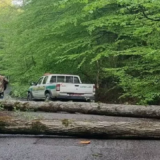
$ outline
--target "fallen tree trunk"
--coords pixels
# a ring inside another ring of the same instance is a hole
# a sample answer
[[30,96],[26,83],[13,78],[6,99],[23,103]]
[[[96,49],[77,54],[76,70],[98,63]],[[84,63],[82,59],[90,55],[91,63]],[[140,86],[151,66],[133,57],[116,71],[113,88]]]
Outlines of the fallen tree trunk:
[[63,111],[64,112],[75,113],[77,112],[87,114],[107,115],[118,116],[134,117],[151,118],[160,118],[160,106],[151,106],[131,105],[125,105],[113,104],[93,103],[73,102],[35,102],[21,101],[1,100],[0,102],[0,106],[4,108],[5,109],[11,110],[18,109],[22,111],[33,110],[31,111],[36,111],[55,112],[59,112]]
[[10,115],[6,115],[0,116],[0,133],[3,134],[34,134],[53,135],[74,136],[78,137],[95,138],[160,138],[160,125],[159,121],[153,121],[147,122],[143,121],[135,122],[110,122],[102,121],[104,122],[86,121],[78,121],[65,119],[61,120],[34,119],[34,118],[28,120],[28,119],[19,114],[18,116],[12,114]]

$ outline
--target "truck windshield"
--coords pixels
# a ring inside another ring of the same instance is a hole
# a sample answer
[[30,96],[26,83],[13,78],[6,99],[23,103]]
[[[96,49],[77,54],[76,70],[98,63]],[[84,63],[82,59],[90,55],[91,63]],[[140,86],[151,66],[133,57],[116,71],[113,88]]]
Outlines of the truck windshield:
[[78,77],[74,77],[74,83],[80,83],[80,82]]

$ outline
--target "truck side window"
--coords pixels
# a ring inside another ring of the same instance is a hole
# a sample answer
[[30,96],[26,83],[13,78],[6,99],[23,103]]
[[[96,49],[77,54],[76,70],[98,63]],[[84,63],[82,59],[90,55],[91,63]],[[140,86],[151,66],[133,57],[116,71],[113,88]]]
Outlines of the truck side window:
[[79,81],[78,77],[74,77],[74,83],[80,83],[80,81]]
[[48,77],[47,75],[43,80],[43,82],[41,83],[46,84]]
[[65,82],[65,76],[57,76],[57,82]]
[[43,77],[42,77],[38,80],[37,84],[41,84],[43,79]]
[[50,80],[50,83],[56,83],[56,76],[52,76]]
[[73,76],[66,76],[66,83],[73,83]]

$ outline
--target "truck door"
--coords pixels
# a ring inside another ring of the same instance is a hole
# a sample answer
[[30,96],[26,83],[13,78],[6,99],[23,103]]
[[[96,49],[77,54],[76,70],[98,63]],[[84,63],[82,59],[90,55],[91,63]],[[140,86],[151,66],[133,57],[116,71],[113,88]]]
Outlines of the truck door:
[[39,89],[39,85],[41,84],[44,77],[41,77],[38,81],[36,85],[34,87],[33,85],[32,92],[32,93],[35,98],[40,98],[38,97]]
[[38,95],[40,98],[44,98],[45,96],[46,83],[48,79],[48,76],[45,76],[43,79],[41,84],[39,84],[39,90]]

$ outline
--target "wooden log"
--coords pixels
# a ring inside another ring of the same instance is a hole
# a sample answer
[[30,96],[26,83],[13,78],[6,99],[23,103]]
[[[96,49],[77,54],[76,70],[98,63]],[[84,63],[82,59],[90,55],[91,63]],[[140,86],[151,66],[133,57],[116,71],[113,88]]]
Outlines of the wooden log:
[[85,114],[90,114],[105,115],[120,116],[133,117],[152,118],[160,118],[160,106],[152,106],[132,105],[126,105],[114,104],[94,103],[74,102],[35,102],[21,101],[5,100],[1,100],[0,102],[0,106],[4,108],[5,109],[12,110],[15,108],[23,111],[30,110],[35,111],[54,112],[59,112],[63,111],[64,112],[75,113],[77,112]]
[[155,138],[159,139],[160,137],[160,123],[157,119],[157,121],[149,121],[127,122],[117,122],[97,121],[99,122],[93,121],[80,121],[64,119],[60,120],[35,119],[34,118],[30,119],[26,119],[23,115],[20,115],[21,111],[18,116],[12,115],[14,114],[8,115],[1,115],[0,118],[0,133],[3,134],[32,134],[37,135],[35,134],[52,135],[73,136],[79,137],[94,138],[145,138]]

